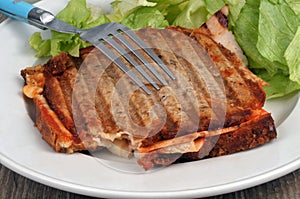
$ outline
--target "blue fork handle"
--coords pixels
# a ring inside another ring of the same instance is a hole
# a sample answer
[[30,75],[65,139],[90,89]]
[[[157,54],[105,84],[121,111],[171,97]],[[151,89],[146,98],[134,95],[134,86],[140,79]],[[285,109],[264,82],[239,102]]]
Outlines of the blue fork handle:
[[30,11],[31,11],[36,7],[30,4],[20,0],[1,0],[0,3],[0,9],[4,14],[8,15],[13,18],[24,21],[27,21]]
[[24,22],[26,22],[39,28],[43,29],[47,29],[46,23],[51,22],[54,18],[55,18],[53,14],[47,11],[25,2],[21,0],[0,0],[0,13],[2,13],[10,17],[18,20]]

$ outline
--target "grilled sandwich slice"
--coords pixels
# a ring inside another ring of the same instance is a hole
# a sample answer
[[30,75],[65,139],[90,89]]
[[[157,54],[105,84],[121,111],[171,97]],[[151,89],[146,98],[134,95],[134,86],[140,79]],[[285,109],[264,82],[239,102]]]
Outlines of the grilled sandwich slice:
[[125,157],[137,156],[139,164],[148,170],[157,165],[169,165],[177,161],[188,161],[228,154],[253,148],[268,142],[276,137],[276,129],[271,115],[262,108],[266,98],[263,88],[264,82],[249,71],[237,55],[212,39],[209,35],[204,33],[198,29],[191,30],[173,27],[163,30],[147,28],[136,31],[155,51],[164,62],[176,74],[176,80],[149,95],[140,90],[122,71],[112,63],[99,51],[91,47],[82,50],[79,59],[63,53],[49,60],[46,64],[24,69],[21,73],[26,83],[23,89],[24,94],[33,99],[36,107],[36,124],[44,140],[52,146],[55,151],[70,153],[83,150],[96,151],[102,148],[106,148],[115,154]]

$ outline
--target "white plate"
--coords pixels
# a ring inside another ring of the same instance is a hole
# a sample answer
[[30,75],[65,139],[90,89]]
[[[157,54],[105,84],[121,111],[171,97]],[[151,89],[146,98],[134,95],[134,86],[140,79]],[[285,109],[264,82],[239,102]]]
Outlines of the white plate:
[[[126,197],[130,198],[147,197],[199,197],[210,196],[239,190],[260,184],[282,176],[300,167],[300,149],[299,145],[300,135],[299,131],[300,127],[300,106],[297,94],[283,99],[268,102],[266,108],[271,111],[278,125],[278,139],[261,147],[248,151],[226,156],[188,163],[173,165],[167,168],[139,174],[127,172],[121,172],[111,168],[92,157],[80,154],[69,155],[56,153],[43,141],[28,115],[22,93],[23,80],[20,76],[20,70],[27,66],[32,66],[36,61],[34,54],[28,44],[28,39],[33,32],[38,29],[12,20],[8,20],[0,26],[1,48],[1,57],[0,61],[1,69],[0,77],[1,81],[0,88],[2,92],[0,105],[2,114],[0,116],[0,159],[2,164],[24,176],[44,184],[60,189],[85,195],[103,197]],[[39,6],[46,8],[54,13],[63,7],[67,1],[63,0],[40,1]],[[105,163],[110,164],[109,160]]]

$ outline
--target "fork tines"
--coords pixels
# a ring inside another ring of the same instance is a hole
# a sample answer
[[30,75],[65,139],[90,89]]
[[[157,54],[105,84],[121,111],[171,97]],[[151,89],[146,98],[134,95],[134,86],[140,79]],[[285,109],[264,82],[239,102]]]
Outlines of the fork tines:
[[[130,52],[144,65],[163,86],[167,86],[167,82],[164,77],[159,74],[154,68],[153,65],[137,50],[139,49],[143,50],[173,81],[175,77],[171,70],[166,66],[150,47],[131,30],[127,27],[121,24],[117,23],[109,23],[109,24],[102,25],[106,27],[103,27],[105,31],[101,30],[98,34],[97,43],[94,38],[92,42],[90,38],[89,41],[99,49],[110,59],[124,72],[140,87],[148,94],[151,94],[151,91],[143,83],[126,65],[120,58],[105,45],[103,41],[104,41],[108,44],[128,61],[156,90],[159,90],[160,88],[156,82],[152,79],[144,69],[142,69],[135,59],[128,53]],[[125,47],[121,46],[119,43],[120,41]],[[123,35],[124,33],[128,38]],[[116,38],[119,42],[115,41]],[[134,41],[135,45],[132,43]],[[135,46],[137,44],[138,48]]]

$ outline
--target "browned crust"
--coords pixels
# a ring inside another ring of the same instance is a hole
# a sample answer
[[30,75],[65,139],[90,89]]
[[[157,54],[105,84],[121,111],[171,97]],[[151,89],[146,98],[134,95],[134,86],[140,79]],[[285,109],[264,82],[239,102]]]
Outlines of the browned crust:
[[[208,53],[213,61],[217,64],[223,65],[223,62],[218,55],[220,53],[216,49],[216,45],[223,56],[229,61],[230,61],[232,65],[237,66],[233,69],[238,70],[238,72],[246,78],[243,79],[245,84],[251,89],[252,95],[255,99],[254,101],[250,99],[245,99],[245,103],[250,102],[245,107],[250,107],[254,109],[258,109],[263,107],[266,99],[266,95],[264,91],[263,87],[268,84],[253,74],[247,67],[245,67],[240,58],[237,57],[237,55],[226,48],[222,45],[216,42],[210,38],[210,32],[206,29],[204,24],[201,28],[189,29],[178,27],[174,27],[170,26],[169,29],[181,32],[194,39],[198,41],[205,49]],[[224,77],[229,76],[235,72],[231,68],[227,67],[224,71],[221,71]],[[228,87],[231,95],[236,95],[229,85]],[[242,91],[244,90],[238,89],[236,89]],[[226,80],[224,83],[226,84]],[[256,103],[251,103],[254,102]]]
[[147,170],[155,166],[166,166],[171,164],[175,162],[185,162],[199,160],[204,158],[208,158],[231,154],[238,152],[247,150],[252,149],[267,143],[276,138],[277,135],[273,119],[269,113],[265,112],[261,115],[256,117],[249,121],[245,125],[241,125],[238,129],[228,133],[222,134],[219,136],[214,136],[206,138],[203,146],[200,151],[196,152],[182,154],[168,154],[160,153],[159,150],[147,153],[141,156],[139,163],[141,165]]
[[[218,141],[212,150],[209,152],[208,157],[213,157],[230,154],[238,152],[243,151],[257,147],[266,143],[277,137],[277,135],[273,119],[272,120],[271,114],[267,113],[262,115],[257,118],[255,118],[248,123],[248,125],[243,125],[237,130],[233,132],[225,134],[220,135]],[[193,159],[197,158],[196,154],[191,153],[183,155],[182,159],[186,158],[185,157]]]
[[71,67],[75,67],[76,66],[72,56],[67,54],[67,53],[62,52],[64,53],[59,54],[59,56],[56,56],[48,61],[44,66],[45,67],[45,71],[49,73],[50,74],[56,75],[65,72],[67,68]]
[[[234,69],[236,70],[244,77],[243,82],[245,84],[250,88],[251,88],[251,96],[252,98],[244,99],[245,101],[244,102],[246,107],[250,107],[254,109],[258,109],[262,107],[263,107],[264,104],[266,99],[266,95],[263,88],[263,81],[252,73],[248,68],[244,67],[244,66],[240,59],[233,53],[229,50],[222,46],[218,44],[217,44],[206,36],[200,33],[194,33],[193,36],[208,52],[210,54],[213,61],[218,64],[218,63],[222,64],[222,61],[219,60],[217,56],[215,58],[216,53],[213,46],[218,45],[219,47],[220,52],[230,61],[232,65],[236,66]],[[228,76],[229,77],[233,72],[231,68],[225,68],[227,69],[221,71],[224,77]],[[233,96],[234,95],[238,95],[242,93],[234,93],[234,91],[232,91]],[[244,91],[241,89],[237,89],[235,90]],[[256,100],[252,100],[253,97]],[[226,77],[225,80],[225,85],[226,83]]]
[[41,134],[43,139],[57,152],[72,153],[76,151],[85,150],[84,146],[78,138],[73,135],[68,131],[60,120],[57,115],[48,105],[47,100],[41,95],[39,95],[34,98],[34,101],[36,106],[35,110],[36,112],[36,120],[35,122],[37,127]]
[[[262,83],[247,69],[237,69],[239,73],[245,76],[250,75],[248,79],[246,78],[244,83],[251,89],[247,91],[252,98],[251,99],[245,98],[243,102],[235,102],[240,106],[231,105],[228,109],[225,122],[225,127],[230,126],[239,126],[238,130],[223,134],[217,140],[213,138],[206,139],[204,147],[198,153],[188,153],[178,156],[178,154],[161,154],[156,151],[141,157],[139,162],[146,170],[156,165],[168,165],[176,161],[175,157],[181,157],[179,161],[188,161],[201,159],[205,157],[212,157],[229,154],[253,148],[268,142],[276,137],[276,132],[273,119],[270,114],[263,114],[259,117],[251,118],[254,109],[261,109],[265,100],[265,93],[263,92]],[[86,48],[81,51],[82,58],[74,58],[64,53],[49,60],[45,65],[43,70],[37,68],[38,72],[44,74],[46,78],[43,92],[36,96],[34,100],[36,107],[36,124],[44,140],[57,152],[72,153],[76,151],[86,150],[86,148],[75,132],[76,132],[71,113],[64,97],[64,91],[60,90],[60,84],[62,80],[58,78],[64,76],[64,72],[71,68],[77,68],[84,57],[94,48]],[[235,54],[234,54],[205,35],[193,30],[177,28],[177,31],[183,32],[197,40],[208,52],[212,60],[221,64],[223,62],[214,57],[215,52],[209,50],[217,46],[222,55],[236,66],[241,66],[241,68],[245,68]],[[162,132],[145,139],[141,147],[146,147],[162,140],[173,139],[177,134],[176,129],[173,134],[171,131],[166,132]],[[35,69],[24,69],[21,73],[25,80],[27,76],[35,73]],[[224,77],[229,76],[234,72],[226,69],[222,72]],[[229,90],[227,95],[238,95],[233,91]],[[57,99],[55,93],[61,93]],[[205,130],[205,124],[202,129],[197,129],[200,131]],[[85,130],[78,134],[85,135]],[[213,149],[208,151],[213,144]],[[54,89],[58,92],[53,93]]]

